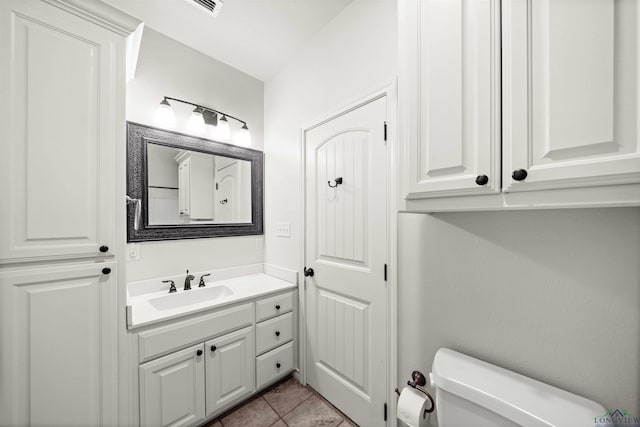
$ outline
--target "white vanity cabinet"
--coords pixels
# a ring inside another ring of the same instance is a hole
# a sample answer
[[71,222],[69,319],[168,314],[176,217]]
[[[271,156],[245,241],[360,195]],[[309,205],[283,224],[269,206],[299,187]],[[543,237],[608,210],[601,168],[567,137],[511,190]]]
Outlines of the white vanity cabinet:
[[402,0],[398,2],[399,24],[399,103],[402,185],[407,210],[501,209],[509,207],[618,205],[640,203],[640,154],[638,73],[633,72],[640,64],[639,18],[636,2],[545,0],[538,1],[516,0]]
[[141,426],[189,426],[201,423],[206,419],[212,419],[254,394],[257,390],[278,380],[294,370],[295,292],[289,291],[259,299],[255,297],[248,301],[209,311],[185,319],[163,321],[159,324],[143,327],[132,335],[133,341],[138,341],[139,411]]
[[145,427],[170,426],[180,427],[192,425],[205,417],[205,377],[204,344],[199,344],[171,354],[140,366],[140,403],[141,425]]
[[217,413],[244,398],[252,394],[255,390],[254,339],[254,327],[251,326],[209,341],[205,344],[206,358],[206,398],[207,417]]
[[256,301],[256,364],[257,388],[259,389],[290,373],[294,368],[294,349],[293,345],[294,331],[294,291]]

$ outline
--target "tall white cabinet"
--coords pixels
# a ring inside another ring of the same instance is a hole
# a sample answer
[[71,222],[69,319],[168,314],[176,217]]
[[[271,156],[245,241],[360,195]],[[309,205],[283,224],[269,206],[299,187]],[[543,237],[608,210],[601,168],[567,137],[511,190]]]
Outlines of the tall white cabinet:
[[640,204],[640,41],[640,7],[636,1],[595,0],[574,1],[570,0],[402,0],[398,2],[399,24],[399,103],[403,208],[410,210],[461,210],[572,206],[614,206]]
[[102,3],[73,0],[3,0],[0,4],[0,95],[0,199],[4,201],[0,214],[0,379],[0,425],[44,425],[93,426],[118,424],[118,350],[118,308],[117,249],[123,242],[117,236],[117,221],[124,221],[124,184],[119,174],[124,164],[124,85],[126,36],[136,29],[139,22]]

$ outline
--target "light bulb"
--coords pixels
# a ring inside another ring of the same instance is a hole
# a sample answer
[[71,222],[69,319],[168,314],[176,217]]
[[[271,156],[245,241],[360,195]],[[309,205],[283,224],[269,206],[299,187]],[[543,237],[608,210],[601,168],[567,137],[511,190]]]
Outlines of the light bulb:
[[225,115],[221,115],[223,116],[218,120],[218,124],[217,129],[218,137],[223,141],[229,141],[230,139],[230,129],[229,125],[228,120]]
[[156,122],[159,126],[167,128],[174,128],[176,124],[175,116],[169,103],[165,97],[160,104],[156,112]]
[[251,145],[251,136],[248,128],[246,124],[245,122],[237,135],[236,140],[236,145],[242,146],[245,147],[250,147]]
[[205,124],[204,120],[203,115],[200,108],[196,107],[193,111],[188,121],[187,125],[187,129],[192,133],[201,134],[205,132]]

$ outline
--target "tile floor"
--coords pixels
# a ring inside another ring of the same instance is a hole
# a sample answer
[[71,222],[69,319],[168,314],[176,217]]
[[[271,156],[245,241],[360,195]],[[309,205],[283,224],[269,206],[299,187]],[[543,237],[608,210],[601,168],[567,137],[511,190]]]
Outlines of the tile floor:
[[291,377],[262,392],[252,399],[224,414],[210,423],[205,427],[287,427],[348,427],[356,425],[337,409],[311,389],[302,385],[292,377]]

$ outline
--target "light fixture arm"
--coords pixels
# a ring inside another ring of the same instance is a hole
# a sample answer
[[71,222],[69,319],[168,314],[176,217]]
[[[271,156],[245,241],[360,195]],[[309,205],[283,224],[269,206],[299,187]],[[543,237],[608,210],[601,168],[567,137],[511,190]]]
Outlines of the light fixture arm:
[[170,100],[194,106],[203,110],[219,114],[235,120],[241,123],[245,126],[248,124],[246,122],[238,118],[228,114],[215,109],[197,104],[187,101],[171,97],[164,96],[164,100]]

